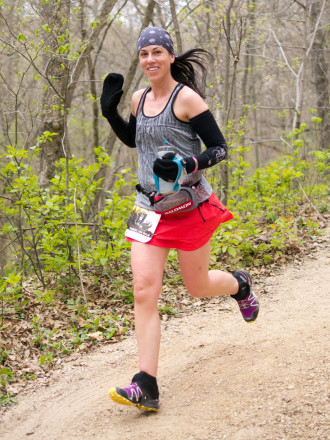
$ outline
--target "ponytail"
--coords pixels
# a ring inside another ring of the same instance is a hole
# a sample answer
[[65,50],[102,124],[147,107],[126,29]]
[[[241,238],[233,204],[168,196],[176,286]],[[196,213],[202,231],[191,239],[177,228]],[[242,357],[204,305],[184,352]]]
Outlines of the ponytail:
[[192,49],[176,57],[174,62],[171,66],[171,73],[173,78],[178,82],[185,84],[196,92],[202,97],[204,98],[204,92],[206,81],[207,70],[205,66],[205,58],[211,57],[211,54],[204,49],[196,48],[197,49]]

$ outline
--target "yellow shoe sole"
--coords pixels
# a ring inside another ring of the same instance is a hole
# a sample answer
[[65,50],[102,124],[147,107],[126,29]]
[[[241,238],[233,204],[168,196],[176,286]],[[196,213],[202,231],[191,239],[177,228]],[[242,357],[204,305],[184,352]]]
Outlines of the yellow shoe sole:
[[141,410],[152,411],[158,411],[159,409],[160,408],[155,408],[147,407],[137,403],[134,403],[125,398],[117,393],[116,388],[111,388],[109,391],[109,395],[112,400],[117,403],[120,404],[131,406],[134,406]]

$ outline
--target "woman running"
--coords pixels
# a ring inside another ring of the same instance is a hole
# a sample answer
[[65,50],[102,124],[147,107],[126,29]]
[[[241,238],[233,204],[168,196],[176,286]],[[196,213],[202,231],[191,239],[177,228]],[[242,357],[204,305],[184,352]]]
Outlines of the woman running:
[[[119,139],[129,147],[138,149],[138,181],[135,207],[128,223],[125,238],[131,242],[131,266],[133,275],[135,327],[138,350],[138,370],[127,387],[110,389],[110,397],[117,403],[136,406],[141,409],[154,411],[159,409],[159,392],[157,382],[157,375],[161,332],[158,305],[166,259],[171,248],[176,249],[182,278],[190,295],[200,298],[212,296],[230,295],[236,300],[245,322],[256,321],[260,304],[252,289],[251,278],[246,270],[237,270],[232,274],[217,270],[209,270],[211,237],[220,224],[231,219],[232,215],[214,194],[202,171],[217,164],[227,157],[227,144],[203,97],[206,71],[203,58],[208,53],[202,49],[192,49],[178,56],[174,52],[173,42],[168,32],[160,27],[147,27],[141,33],[136,44],[140,66],[150,85],[145,89],[133,93],[129,121],[124,121],[118,113],[117,108],[122,95],[123,75],[110,73],[104,81],[101,102],[102,113],[108,120]],[[170,196],[160,190],[163,182],[173,188],[179,181],[182,191],[172,190]],[[186,192],[187,202],[175,205],[177,197]],[[166,148],[170,151],[159,156],[159,151]],[[201,140],[206,148],[202,151]]]

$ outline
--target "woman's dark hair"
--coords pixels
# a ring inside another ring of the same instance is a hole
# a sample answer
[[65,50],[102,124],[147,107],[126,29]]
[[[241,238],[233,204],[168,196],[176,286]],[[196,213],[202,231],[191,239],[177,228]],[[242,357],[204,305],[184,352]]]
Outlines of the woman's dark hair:
[[204,98],[204,91],[205,87],[207,70],[205,66],[205,58],[212,58],[211,54],[204,49],[196,48],[197,49],[192,49],[176,57],[174,62],[171,66],[171,72],[172,76],[176,81],[184,84],[196,91],[200,96]]

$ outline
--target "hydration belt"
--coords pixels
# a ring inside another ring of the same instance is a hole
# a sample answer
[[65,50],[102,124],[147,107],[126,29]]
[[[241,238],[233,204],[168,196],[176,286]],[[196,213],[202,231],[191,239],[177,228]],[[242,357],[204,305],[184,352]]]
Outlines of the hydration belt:
[[154,211],[163,215],[180,213],[190,211],[196,208],[200,203],[199,198],[197,194],[197,187],[200,183],[200,180],[194,184],[190,186],[182,186],[179,191],[167,195],[163,195],[156,191],[152,191],[150,192],[143,188],[140,184],[136,185],[137,192],[140,192],[149,198],[150,204],[154,207]]

